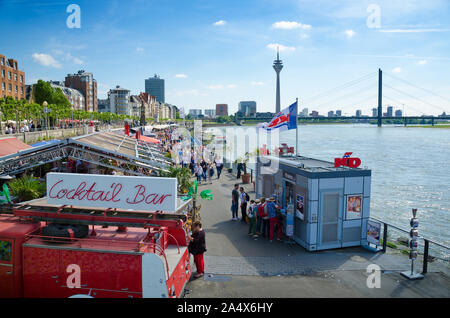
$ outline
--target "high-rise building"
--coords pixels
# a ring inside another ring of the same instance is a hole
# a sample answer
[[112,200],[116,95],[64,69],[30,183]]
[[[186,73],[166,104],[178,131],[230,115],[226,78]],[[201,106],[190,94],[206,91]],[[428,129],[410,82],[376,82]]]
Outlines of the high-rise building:
[[5,56],[0,54],[0,76],[1,82],[0,93],[0,97],[6,98],[8,96],[12,97],[17,100],[26,98],[25,83],[25,72],[18,70],[18,64],[17,60],[11,59],[6,58]]
[[145,92],[151,94],[149,95],[155,96],[156,101],[161,103],[165,103],[165,81],[155,74],[154,77],[146,79],[145,82]]
[[228,116],[228,105],[226,104],[216,104],[216,116]]
[[308,117],[308,108],[305,108],[301,111],[300,116],[303,117]]
[[342,111],[340,110],[336,110],[336,116],[341,117],[342,115]]
[[81,92],[84,96],[85,103],[84,110],[90,112],[94,111],[98,111],[97,86],[97,82],[93,77],[93,73],[89,73],[83,70],[79,70],[77,74],[68,74],[65,79],[65,86],[71,88],[75,89]]
[[372,108],[372,117],[377,117],[378,115],[378,109],[376,108]]
[[273,67],[277,75],[276,88],[276,111],[277,115],[279,113],[281,108],[280,105],[281,105],[280,98],[280,73],[283,68],[283,64],[281,60],[279,58],[279,49],[277,49],[277,60],[274,61]]
[[329,111],[328,113],[328,117],[334,117],[334,111]]
[[239,111],[246,117],[256,117],[256,113],[257,103],[254,101],[241,101],[238,106],[238,111]]
[[387,117],[393,117],[393,106],[388,106],[387,109]]
[[100,113],[106,112],[110,112],[110,104],[108,99],[98,99],[98,112],[102,112]]
[[310,115],[310,116],[314,117],[318,117],[319,115],[318,111],[315,111],[313,110]]
[[362,113],[362,111],[360,110],[356,110],[356,115],[355,113],[356,117],[361,117]]
[[110,112],[117,114],[127,115],[131,115],[132,110],[131,110],[129,102],[130,100],[130,90],[125,89],[120,87],[121,86],[116,86],[116,88],[112,89],[108,92],[108,96]]
[[396,110],[395,113],[395,117],[402,117],[402,110]]

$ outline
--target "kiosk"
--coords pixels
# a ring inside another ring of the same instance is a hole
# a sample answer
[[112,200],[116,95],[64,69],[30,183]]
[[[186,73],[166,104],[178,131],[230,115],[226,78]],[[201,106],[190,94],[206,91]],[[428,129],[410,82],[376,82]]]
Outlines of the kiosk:
[[[307,250],[312,251],[366,245],[367,241],[367,224],[370,214],[370,194],[371,170],[358,168],[342,167],[335,167],[335,163],[299,156],[264,156],[258,158],[256,166],[256,182],[255,186],[256,198],[275,196],[277,203],[282,209],[284,227],[283,232]],[[287,210],[291,211],[294,206],[294,221],[288,221],[290,228],[286,231]]]

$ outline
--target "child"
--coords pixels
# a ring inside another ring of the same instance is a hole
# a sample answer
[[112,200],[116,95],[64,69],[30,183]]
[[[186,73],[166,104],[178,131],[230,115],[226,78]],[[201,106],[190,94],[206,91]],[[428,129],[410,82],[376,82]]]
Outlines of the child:
[[258,237],[256,234],[256,222],[258,206],[260,202],[259,198],[255,200],[251,200],[250,202],[250,206],[248,211],[249,225],[249,229],[248,236],[253,235],[254,238]]
[[191,231],[192,229],[192,236],[188,238],[190,239],[189,248],[189,252],[194,255],[194,260],[197,270],[197,274],[194,275],[194,278],[198,278],[204,276],[204,253],[206,250],[205,233],[202,228],[202,225],[200,221],[197,221],[192,224]]

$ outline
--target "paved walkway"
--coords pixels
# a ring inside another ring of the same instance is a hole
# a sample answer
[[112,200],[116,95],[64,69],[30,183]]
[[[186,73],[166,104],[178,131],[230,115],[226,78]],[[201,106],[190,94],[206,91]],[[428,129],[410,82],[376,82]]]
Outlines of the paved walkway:
[[[365,270],[369,264],[376,264],[386,271],[404,271],[410,268],[409,258],[401,254],[394,255],[386,253],[372,253],[360,247],[316,252],[309,252],[296,244],[287,244],[283,242],[275,241],[271,243],[266,239],[262,238],[254,239],[248,236],[248,225],[239,221],[231,221],[231,192],[234,184],[241,181],[224,170],[220,180],[213,179],[213,184],[203,184],[199,186],[199,191],[210,188],[215,198],[211,201],[203,201],[199,202],[202,206],[200,213],[202,218],[203,227],[206,232],[207,253],[205,255],[206,273],[220,275],[268,276],[291,275],[302,275],[326,271]],[[253,199],[254,198],[253,185],[243,185]],[[431,263],[428,271],[438,271]]]

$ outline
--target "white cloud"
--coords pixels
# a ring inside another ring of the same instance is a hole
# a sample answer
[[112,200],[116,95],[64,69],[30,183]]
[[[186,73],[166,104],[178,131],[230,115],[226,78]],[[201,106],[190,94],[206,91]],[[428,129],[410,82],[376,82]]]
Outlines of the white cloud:
[[42,53],[34,53],[32,56],[32,57],[35,62],[44,66],[48,66],[56,68],[60,68],[63,66],[58,62],[50,55]]
[[292,29],[300,29],[307,30],[311,29],[311,25],[299,23],[300,22],[290,21],[280,21],[272,24],[272,28],[277,29],[291,30]]
[[212,24],[215,26],[224,26],[227,22],[223,20],[218,20],[220,21],[216,21],[215,23]]
[[230,84],[226,86],[229,88],[235,88],[238,86],[235,84]]
[[351,37],[355,36],[356,32],[353,30],[347,30],[346,29],[345,34],[347,37],[348,38],[353,38]]
[[424,65],[427,64],[427,60],[422,60],[418,61],[419,66],[420,65]]
[[280,52],[295,51],[296,49],[295,47],[291,47],[282,45],[277,43],[272,43],[267,45],[267,48],[271,49],[275,51],[277,51],[277,49],[278,47]]
[[65,58],[68,61],[70,61],[74,63],[74,64],[81,65],[85,63],[80,59],[71,55],[70,53],[66,53]]
[[309,36],[308,34],[300,34],[300,38],[302,39],[306,39],[310,37]]
[[403,70],[399,67],[396,67],[391,71],[394,73],[399,73]]
[[252,81],[254,82],[251,82],[252,85],[257,86],[262,86],[265,84],[262,82]]
[[136,50],[138,53],[143,53],[144,52],[144,48],[140,47],[137,47]]
[[177,74],[176,73],[175,78],[186,78],[189,77],[185,74]]

